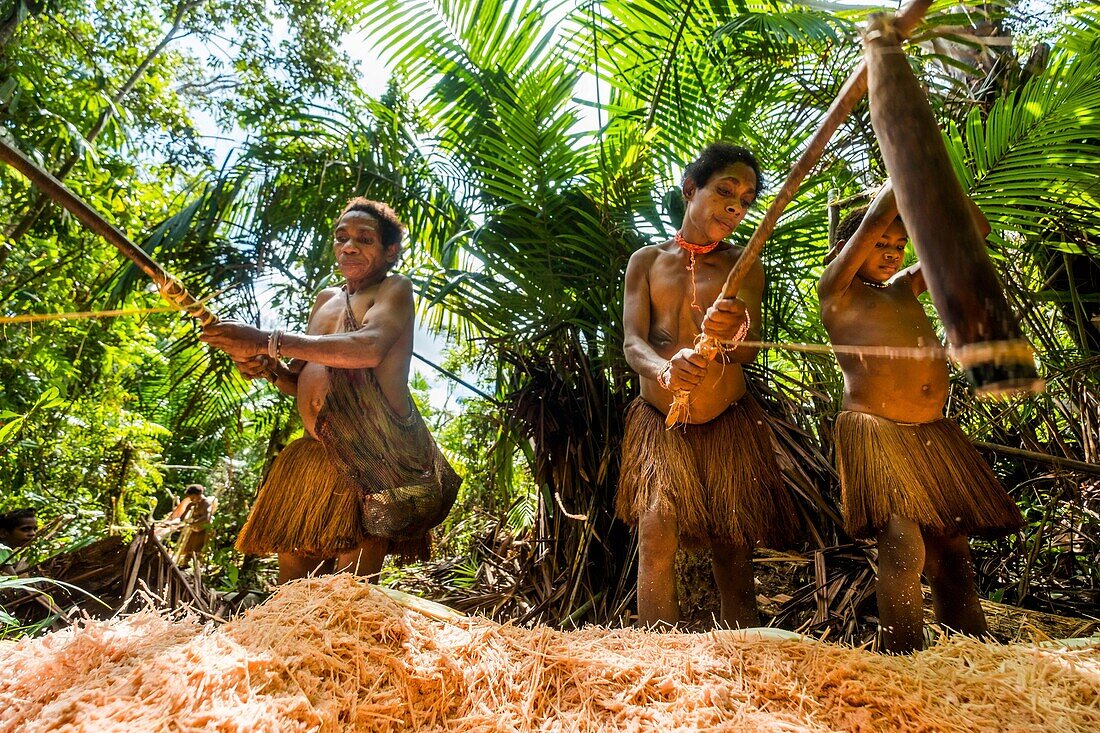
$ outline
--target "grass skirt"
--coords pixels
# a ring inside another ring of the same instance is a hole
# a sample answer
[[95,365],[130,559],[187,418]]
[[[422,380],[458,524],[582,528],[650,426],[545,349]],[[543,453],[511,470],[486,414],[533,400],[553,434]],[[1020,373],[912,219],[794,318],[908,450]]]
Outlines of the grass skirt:
[[[290,443],[278,454],[236,541],[236,549],[245,554],[262,556],[277,553],[290,553],[319,558],[331,558],[341,552],[353,549],[372,536],[361,524],[360,490],[336,468],[323,445],[311,437],[302,437]],[[400,562],[430,559],[431,533],[425,532],[421,536],[389,542],[388,551]]]
[[712,537],[740,546],[779,546],[790,541],[798,524],[794,506],[777,464],[766,414],[752,397],[747,394],[712,421],[666,430],[664,415],[640,397],[633,402],[627,412],[621,472],[616,499],[616,516],[634,526],[644,512],[656,510],[675,516],[681,540],[688,545],[706,545]]
[[182,558],[194,554],[200,553],[203,549],[207,540],[209,532],[209,524],[205,523],[197,527],[191,526],[187,526],[182,530],[177,555]]
[[249,555],[264,555],[281,552],[320,557],[331,557],[342,551],[356,547],[364,537],[360,527],[358,489],[338,471],[320,442],[309,437],[302,437],[290,443],[277,456],[237,539],[236,549]]
[[1001,536],[1019,529],[1023,523],[1021,512],[967,437],[951,419],[915,424],[899,423],[867,413],[843,411],[838,416],[834,430],[847,533],[856,538],[870,538],[886,525],[892,513],[919,523],[923,530],[942,535],[964,534],[985,537]]

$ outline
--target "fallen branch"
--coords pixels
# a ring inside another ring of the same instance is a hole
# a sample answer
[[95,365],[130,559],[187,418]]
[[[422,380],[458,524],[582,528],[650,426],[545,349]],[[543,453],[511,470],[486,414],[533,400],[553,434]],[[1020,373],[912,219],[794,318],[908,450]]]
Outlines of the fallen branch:
[[1014,457],[1037,463],[1049,463],[1066,469],[1100,476],[1100,464],[1074,460],[1033,451],[980,441],[972,441],[976,447],[990,450],[1002,455]]

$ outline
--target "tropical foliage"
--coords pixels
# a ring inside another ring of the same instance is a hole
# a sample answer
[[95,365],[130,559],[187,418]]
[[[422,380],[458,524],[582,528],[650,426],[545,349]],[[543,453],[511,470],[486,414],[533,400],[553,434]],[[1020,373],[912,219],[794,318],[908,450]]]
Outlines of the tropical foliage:
[[[119,39],[94,30],[120,8],[104,3],[91,13],[61,1],[25,22],[4,48],[3,119],[6,129],[55,171],[76,154],[69,182],[225,314],[260,323],[301,325],[311,295],[330,278],[326,234],[332,212],[353,192],[391,201],[411,227],[404,266],[417,283],[424,323],[450,336],[450,368],[476,379],[490,399],[469,399],[438,434],[468,477],[447,545],[462,557],[425,573],[442,581],[482,585],[464,596],[468,606],[548,622],[617,621],[631,605],[633,548],[629,532],[611,517],[623,412],[637,388],[621,354],[621,277],[631,251],[672,233],[680,215],[677,176],[704,142],[726,137],[758,150],[774,191],[859,58],[858,26],[868,11],[818,2],[671,0],[540,2],[533,0],[357,0],[279,5],[299,32],[285,48],[266,42],[271,26],[229,2],[147,8]],[[935,3],[908,54],[928,89],[960,178],[992,222],[991,253],[1040,356],[1048,393],[1012,403],[979,404],[957,383],[949,408],[977,440],[1078,460],[1097,462],[1100,275],[1096,252],[1100,150],[1100,15],[1083,5],[1049,31],[1050,46],[1011,46],[1014,3]],[[13,330],[1,352],[8,451],[0,475],[26,499],[49,505],[67,499],[115,513],[159,495],[165,465],[213,465],[232,502],[222,521],[231,535],[265,462],[296,428],[289,404],[234,376],[229,364],[196,347],[194,330],[163,314]],[[996,465],[1031,521],[1019,541],[980,547],[983,591],[1002,600],[1066,612],[1098,608],[1100,529],[1096,478],[1001,454]],[[842,385],[831,355],[766,349],[752,375],[778,430],[786,473],[812,529],[802,550],[822,552],[817,584],[837,589],[833,611],[852,639],[869,577],[865,549],[851,549],[837,527],[830,422]],[[779,344],[824,344],[814,287],[828,243],[828,202],[864,192],[883,171],[865,103],[846,121],[777,227],[763,256],[768,279],[763,340]],[[154,305],[139,275],[70,221],[45,208],[18,239],[7,243],[2,300],[5,314]],[[75,60],[84,50],[63,45],[77,26],[119,77],[170,32],[178,16],[198,39],[239,34],[234,66],[211,75],[188,49],[161,50],[125,95],[103,67],[65,76],[24,61],[54,42]],[[376,100],[355,89],[350,67],[325,44],[354,25],[393,74],[389,89]],[[204,109],[243,136],[232,157],[215,169],[190,118]],[[37,201],[19,178],[2,173],[11,234]],[[102,134],[89,135],[103,109],[113,111]],[[105,432],[77,439],[74,423]],[[64,405],[38,399],[54,386]],[[760,211],[734,237],[746,241]],[[50,451],[65,451],[71,460],[47,460]],[[103,467],[81,475],[71,464]]]
[[[218,411],[225,426],[240,421],[244,388],[226,363],[210,363],[205,350],[196,347],[194,330],[175,316],[156,312],[162,304],[114,250],[49,203],[19,176],[6,170],[0,174],[3,211],[1,302],[4,317],[47,316],[121,308],[131,315],[110,319],[66,319],[8,325],[0,346],[3,424],[0,440],[4,506],[34,504],[47,524],[64,516],[56,544],[131,524],[149,512],[149,503],[169,504],[169,494],[211,470],[215,477],[223,475],[222,456],[236,454],[236,444],[201,423],[201,415]],[[267,119],[260,114],[277,98],[299,105],[357,96],[349,62],[320,40],[341,35],[345,26],[336,13],[304,3],[282,3],[258,14],[254,5],[229,2],[17,2],[0,35],[0,132],[136,240],[158,241],[157,222],[181,214],[181,195],[217,175],[216,159],[227,154],[212,147],[196,120],[217,115],[227,128],[254,129]],[[199,294],[230,287],[239,304],[254,303],[253,283],[232,246],[234,235],[216,222],[179,232],[175,250],[155,253]],[[286,409],[270,411],[261,403],[260,431],[285,422]],[[218,389],[197,395],[188,387],[203,376]],[[277,40],[275,24],[290,17],[296,30]],[[199,57],[201,39],[219,52]],[[249,462],[241,468],[246,477],[259,470]],[[241,445],[255,442],[250,432]]]

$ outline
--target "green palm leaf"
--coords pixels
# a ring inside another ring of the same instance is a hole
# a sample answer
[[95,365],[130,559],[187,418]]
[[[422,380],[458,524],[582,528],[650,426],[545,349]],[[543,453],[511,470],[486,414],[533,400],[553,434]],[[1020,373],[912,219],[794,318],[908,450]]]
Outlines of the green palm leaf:
[[1051,217],[1066,218],[1082,231],[1096,231],[1100,224],[1100,184],[1096,174],[1100,163],[1100,53],[1078,54],[1056,52],[1046,73],[1028,82],[1015,93],[1000,98],[985,116],[978,108],[970,113],[961,127],[952,126],[946,136],[959,177],[972,192],[977,203],[995,223],[995,227],[1032,238],[1043,237],[1051,247],[1059,243],[1049,237]]

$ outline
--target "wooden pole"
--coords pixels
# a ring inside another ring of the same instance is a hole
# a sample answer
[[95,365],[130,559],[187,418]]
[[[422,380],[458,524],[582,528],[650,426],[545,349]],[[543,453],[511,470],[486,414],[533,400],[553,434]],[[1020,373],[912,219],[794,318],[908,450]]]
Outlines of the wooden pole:
[[[865,61],[861,61],[845,83],[813,136],[754,232],[744,251],[730,272],[724,285],[719,299],[734,297],[748,271],[759,256],[767,239],[773,232],[779,217],[793,198],[806,175],[813,169],[836,130],[867,91],[867,70]],[[932,0],[912,0],[897,11],[896,24],[899,33],[906,37],[917,26],[932,3]]]
[[72,214],[87,227],[104,238],[151,278],[157,285],[163,297],[173,305],[198,320],[203,327],[218,322],[216,316],[200,302],[193,298],[176,278],[170,275],[146,253],[106,220],[89,205],[48,172],[42,169],[9,142],[4,135],[0,133],[0,160],[21,173],[50,198]]
[[972,213],[969,202],[955,174],[939,128],[925,94],[910,67],[900,44],[900,34],[894,19],[884,14],[872,16],[865,34],[865,60],[868,70],[871,121],[896,195],[899,212],[917,252],[931,297],[945,326],[953,355],[980,396],[1041,391],[1043,383],[1036,374],[1033,352],[1022,333],[987,254],[985,240]]
[[[759,256],[767,240],[773,232],[779,217],[794,197],[804,179],[817,163],[832,136],[867,91],[867,71],[865,62],[861,61],[846,81],[814,134],[765,213],[741,255],[731,270],[715,303],[722,299],[735,296],[744,278]],[[897,13],[897,27],[907,35],[920,23],[933,0],[910,0]],[[666,426],[671,427],[686,420],[688,409],[690,391],[677,391],[666,419]],[[720,351],[718,345],[710,342],[704,331],[696,345],[696,351],[712,358]]]
[[835,238],[840,219],[839,215],[840,209],[840,193],[838,189],[830,189],[828,193],[828,244],[830,252],[835,245]]

